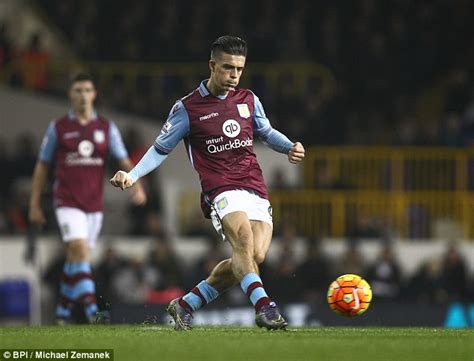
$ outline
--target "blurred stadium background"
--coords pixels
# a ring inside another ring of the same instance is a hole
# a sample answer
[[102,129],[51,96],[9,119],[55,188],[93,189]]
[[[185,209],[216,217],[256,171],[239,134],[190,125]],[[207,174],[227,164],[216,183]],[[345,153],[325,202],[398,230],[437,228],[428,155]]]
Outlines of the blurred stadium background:
[[[472,44],[474,3],[468,0],[392,1],[359,0],[349,2],[260,0],[231,2],[174,0],[156,1],[2,0],[0,4],[0,279],[0,324],[51,324],[63,254],[51,206],[50,194],[46,194],[43,204],[49,215],[48,227],[38,234],[31,229],[26,218],[31,176],[39,144],[49,121],[67,111],[66,89],[70,75],[84,69],[96,76],[99,92],[98,110],[118,122],[133,160],[138,160],[158,133],[172,104],[207,76],[208,44],[224,33],[239,35],[249,42],[248,63],[242,86],[250,87],[259,95],[274,126],[295,140],[301,140],[309,151],[303,166],[291,167],[284,158],[258,144],[255,148],[270,188],[275,220],[275,242],[261,272],[269,291],[280,304],[292,325],[356,325],[474,327],[474,139],[474,48]],[[111,310],[113,323],[164,322],[164,304],[203,278],[230,249],[219,242],[211,227],[199,212],[198,181],[180,144],[160,169],[145,179],[151,201],[145,207],[129,207],[126,195],[105,186],[105,222],[99,247],[93,253],[100,306]],[[334,316],[324,302],[328,283],[341,273],[359,273],[371,283],[374,291],[374,304],[360,320],[346,320]],[[238,288],[195,316],[198,323],[253,325],[253,312]]]

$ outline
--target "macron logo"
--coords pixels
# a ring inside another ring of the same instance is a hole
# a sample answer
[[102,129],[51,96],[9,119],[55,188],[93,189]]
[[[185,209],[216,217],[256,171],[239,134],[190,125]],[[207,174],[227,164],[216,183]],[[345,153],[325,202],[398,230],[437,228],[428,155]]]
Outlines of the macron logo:
[[211,118],[219,116],[219,113],[215,112],[213,113],[211,113],[207,115],[203,116],[198,119],[201,121],[206,120]]

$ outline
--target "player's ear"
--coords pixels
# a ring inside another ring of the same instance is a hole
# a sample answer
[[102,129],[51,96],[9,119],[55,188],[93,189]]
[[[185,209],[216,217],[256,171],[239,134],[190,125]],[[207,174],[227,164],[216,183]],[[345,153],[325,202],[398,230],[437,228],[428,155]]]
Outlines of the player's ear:
[[215,60],[211,59],[209,61],[209,68],[212,74],[213,73],[215,72],[215,68],[216,64]]

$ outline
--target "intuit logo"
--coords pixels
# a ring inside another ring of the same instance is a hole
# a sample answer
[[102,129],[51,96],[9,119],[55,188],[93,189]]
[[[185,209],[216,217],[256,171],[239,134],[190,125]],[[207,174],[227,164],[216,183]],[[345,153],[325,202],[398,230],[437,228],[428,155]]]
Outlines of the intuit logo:
[[215,112],[208,114],[199,118],[200,121],[206,120],[211,118],[219,116],[219,113]]

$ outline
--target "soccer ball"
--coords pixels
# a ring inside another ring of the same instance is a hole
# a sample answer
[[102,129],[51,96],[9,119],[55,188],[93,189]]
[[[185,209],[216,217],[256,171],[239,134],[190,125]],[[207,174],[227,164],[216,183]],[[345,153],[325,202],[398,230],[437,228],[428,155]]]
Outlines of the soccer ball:
[[327,300],[329,305],[332,310],[340,315],[347,317],[352,317],[360,315],[365,312],[368,308],[372,299],[372,291],[369,283],[359,276],[354,274],[346,274],[339,277],[333,282],[330,284],[327,295]]

